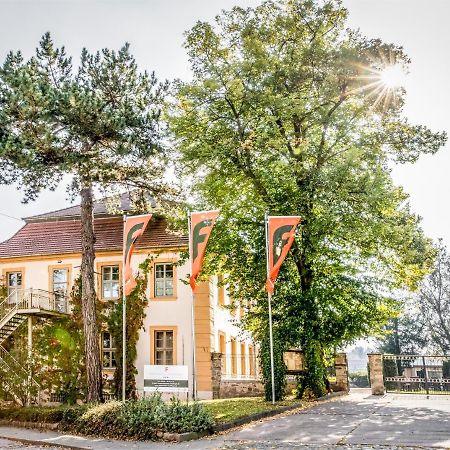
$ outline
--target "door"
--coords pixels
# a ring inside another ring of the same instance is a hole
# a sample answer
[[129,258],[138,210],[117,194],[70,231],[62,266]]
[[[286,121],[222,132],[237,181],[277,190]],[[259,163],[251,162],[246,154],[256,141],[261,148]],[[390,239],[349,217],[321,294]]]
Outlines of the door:
[[[10,296],[10,303],[17,302],[15,301],[19,298],[19,294],[22,288],[22,284],[23,280],[22,272],[7,272],[7,295]],[[15,293],[17,295],[11,295]]]
[[68,291],[69,274],[67,268],[52,269],[52,287],[55,298],[55,309],[60,312],[66,312],[66,302]]

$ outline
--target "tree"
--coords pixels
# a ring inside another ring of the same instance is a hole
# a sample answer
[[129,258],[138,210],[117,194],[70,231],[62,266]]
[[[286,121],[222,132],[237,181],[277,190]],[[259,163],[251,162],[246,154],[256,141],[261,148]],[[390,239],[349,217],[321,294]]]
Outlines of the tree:
[[435,351],[446,353],[450,352],[450,257],[443,243],[439,241],[438,252],[438,256],[435,263],[433,272],[426,278],[421,287],[418,296],[416,321],[422,320],[425,323],[426,335],[429,338],[428,343]]
[[34,200],[44,188],[55,189],[67,174],[71,176],[71,183],[68,188],[72,196],[81,194],[82,254],[81,272],[82,280],[82,310],[84,325],[86,368],[88,389],[87,401],[99,401],[101,397],[101,364],[95,308],[94,261],[93,189],[98,188],[109,189],[126,185],[150,190],[156,196],[164,190],[161,180],[164,169],[160,143],[160,108],[167,86],[159,84],[154,74],[139,73],[134,58],[130,55],[128,43],[117,52],[105,49],[92,55],[84,48],[78,70],[73,70],[71,58],[67,57],[64,48],[56,48],[47,32],[42,39],[34,57],[25,62],[20,52],[9,54],[0,70],[0,184],[16,183],[24,189],[25,201]]
[[446,133],[434,133],[425,127],[412,125],[402,115],[404,89],[385,87],[381,76],[383,69],[391,63],[407,67],[409,61],[401,47],[366,38],[346,27],[347,12],[338,1],[286,0],[266,2],[255,8],[235,8],[217,17],[215,25],[199,21],[186,35],[186,45],[194,76],[191,82],[178,84],[175,101],[170,110],[171,125],[181,157],[182,172],[193,177],[193,193],[203,206],[221,209],[222,220],[217,224],[209,245],[215,269],[228,273],[231,295],[243,304],[250,303],[247,325],[260,339],[267,321],[266,296],[264,292],[265,266],[264,212],[276,215],[300,215],[303,219],[292,251],[281,270],[274,297],[274,328],[288,345],[302,346],[308,371],[301,384],[299,393],[308,387],[318,396],[324,392],[324,354],[331,349],[378,330],[398,307],[389,294],[392,288],[414,289],[433,263],[433,249],[419,226],[419,219],[409,211],[406,193],[391,181],[388,163],[415,162],[422,153],[435,153],[446,141]]

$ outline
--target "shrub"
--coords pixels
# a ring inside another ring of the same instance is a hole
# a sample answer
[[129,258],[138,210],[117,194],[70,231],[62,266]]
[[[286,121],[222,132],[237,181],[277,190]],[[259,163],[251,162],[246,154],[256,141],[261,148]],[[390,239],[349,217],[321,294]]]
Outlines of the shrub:
[[206,431],[212,427],[214,423],[208,411],[200,403],[192,403],[188,404],[172,398],[168,403],[163,401],[160,395],[153,395],[146,398],[128,401],[124,403],[117,401],[86,406],[58,407],[0,408],[0,419],[36,422],[59,423],[61,429],[87,435],[93,435],[111,438],[131,438],[139,440],[148,440],[158,438],[158,432],[170,432],[177,433]]
[[349,380],[351,385],[354,385],[358,387],[364,388],[369,387],[369,383],[368,374],[364,371],[358,371],[354,372],[350,372],[349,375]]
[[177,433],[206,431],[211,428],[213,424],[212,418],[203,406],[197,403],[185,404],[174,398],[166,404],[159,395],[154,395],[143,399],[128,401],[124,404],[120,402],[110,402],[106,404],[92,406],[83,414],[77,418],[73,426],[75,431],[85,434],[99,435],[112,438],[132,438],[141,440],[156,439],[158,432],[173,432]]
[[81,416],[86,409],[86,406],[57,406],[55,407],[14,407],[0,408],[0,419],[12,420],[16,421],[27,422],[56,423],[73,423],[77,417]]

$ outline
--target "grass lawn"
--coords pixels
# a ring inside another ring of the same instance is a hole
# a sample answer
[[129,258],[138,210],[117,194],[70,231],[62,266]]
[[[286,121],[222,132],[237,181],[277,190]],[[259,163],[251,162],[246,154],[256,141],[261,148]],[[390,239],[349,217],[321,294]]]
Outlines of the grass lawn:
[[254,414],[279,408],[283,406],[288,406],[301,402],[297,399],[288,399],[277,402],[274,406],[271,402],[267,402],[261,397],[253,397],[249,398],[237,398],[231,399],[205,400],[200,402],[208,411],[217,424],[222,423],[229,422],[236,419]]

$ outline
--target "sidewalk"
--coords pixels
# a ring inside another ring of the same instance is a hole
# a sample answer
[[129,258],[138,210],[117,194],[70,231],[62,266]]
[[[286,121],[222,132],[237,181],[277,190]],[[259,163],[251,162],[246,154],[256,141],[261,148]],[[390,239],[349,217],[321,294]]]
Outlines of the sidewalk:
[[220,436],[210,437],[199,440],[182,443],[152,442],[151,441],[143,442],[111,440],[100,438],[91,438],[82,436],[78,436],[52,431],[43,431],[30,429],[0,426],[0,439],[8,439],[27,444],[42,445],[52,445],[64,448],[90,450],[120,450],[124,449],[143,450],[167,450],[171,448],[182,449],[214,449],[223,445],[224,441]]

